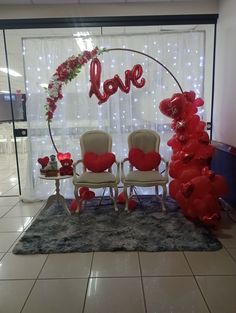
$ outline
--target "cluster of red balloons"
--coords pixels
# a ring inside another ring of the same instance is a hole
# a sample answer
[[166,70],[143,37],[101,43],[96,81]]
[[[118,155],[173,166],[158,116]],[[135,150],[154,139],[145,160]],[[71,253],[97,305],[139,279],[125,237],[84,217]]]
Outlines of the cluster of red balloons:
[[218,199],[227,193],[227,184],[224,177],[215,174],[209,167],[214,150],[214,148],[210,143],[208,133],[204,130],[206,125],[196,113],[198,112],[198,107],[202,106],[204,102],[201,98],[197,98],[194,91],[179,93],[174,94],[171,98],[166,99],[161,102],[159,107],[161,112],[165,115],[173,119],[171,126],[175,133],[167,144],[172,148],[173,152],[170,163],[169,174],[174,179],[170,182],[169,189],[169,193],[178,203],[186,216],[192,219],[197,219],[210,226],[217,226],[220,219],[220,208]]

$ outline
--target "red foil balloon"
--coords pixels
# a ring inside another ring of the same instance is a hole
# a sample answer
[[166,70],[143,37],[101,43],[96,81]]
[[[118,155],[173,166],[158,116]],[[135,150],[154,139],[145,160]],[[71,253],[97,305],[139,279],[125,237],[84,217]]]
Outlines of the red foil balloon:
[[90,67],[90,79],[91,85],[89,93],[89,98],[94,94],[99,100],[98,104],[101,104],[107,101],[109,97],[117,92],[118,88],[122,91],[126,93],[130,91],[131,82],[137,88],[142,88],[145,84],[145,80],[142,76],[143,72],[142,66],[139,64],[134,65],[133,70],[125,70],[125,84],[121,79],[117,73],[112,79],[106,80],[103,84],[103,94],[100,90],[101,78],[101,62],[96,58],[91,61]]

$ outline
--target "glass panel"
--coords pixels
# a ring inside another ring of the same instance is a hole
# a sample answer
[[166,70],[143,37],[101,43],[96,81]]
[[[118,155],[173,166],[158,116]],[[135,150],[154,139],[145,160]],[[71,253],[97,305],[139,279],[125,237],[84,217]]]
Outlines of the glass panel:
[[0,196],[6,196],[19,195],[18,180],[17,173],[16,158],[15,154],[12,118],[11,105],[9,89],[7,73],[7,69],[5,52],[4,45],[3,33],[1,30],[0,35],[0,169],[1,175],[0,192]]
[[[38,158],[55,154],[48,132],[44,106],[46,98],[44,87],[48,85],[50,79],[58,66],[71,56],[76,55],[86,49],[90,50],[95,46],[108,48],[127,48],[137,50],[147,54],[163,63],[176,77],[184,90],[194,90],[198,96],[204,97],[207,101],[206,109],[198,112],[203,120],[209,121],[210,113],[212,58],[213,27],[205,26],[189,25],[185,26],[173,26],[123,27],[54,29],[12,30],[7,31],[7,45],[9,53],[9,64],[22,75],[16,82],[11,76],[13,91],[20,96],[26,94],[26,102],[27,122],[23,121],[16,122],[18,128],[28,128],[28,153],[24,154],[27,150],[27,140],[18,142],[19,152],[19,158],[22,151],[22,159],[20,171],[25,183],[24,192],[24,197],[45,198],[52,192],[54,184],[39,180],[39,169]],[[109,98],[107,102],[99,106],[95,96],[89,97],[90,80],[89,73],[89,65],[84,66],[77,78],[72,81],[63,88],[63,99],[59,101],[51,127],[55,142],[60,152],[71,152],[73,160],[77,160],[80,156],[79,138],[82,133],[90,129],[98,128],[110,132],[113,138],[113,149],[119,161],[127,156],[127,136],[132,130],[142,128],[149,128],[157,130],[161,135],[161,153],[165,158],[170,158],[171,151],[166,142],[171,137],[170,120],[161,114],[158,107],[161,100],[172,96],[174,92],[179,92],[179,88],[169,73],[149,58],[139,54],[122,51],[115,51],[102,54],[99,58],[102,65],[102,71],[101,78],[102,82],[113,77],[117,73],[124,82],[125,71],[132,68],[135,64],[141,64],[146,83],[142,90],[131,85],[130,93],[126,94],[120,91]],[[66,180],[63,190],[67,197],[73,197],[73,188],[70,180]]]

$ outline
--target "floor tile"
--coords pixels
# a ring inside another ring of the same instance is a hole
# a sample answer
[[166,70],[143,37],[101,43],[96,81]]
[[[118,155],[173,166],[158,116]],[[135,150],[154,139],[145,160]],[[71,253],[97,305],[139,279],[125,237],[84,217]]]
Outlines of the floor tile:
[[10,212],[11,207],[12,206],[0,206],[0,218],[5,215],[9,210]]
[[23,313],[67,313],[82,313],[87,283],[87,279],[63,279],[59,280],[38,280],[35,285],[29,298],[22,312]]
[[204,252],[185,252],[185,254],[191,267],[194,274],[197,275],[231,275],[236,274],[236,263],[228,253],[223,249],[222,249],[218,251]]
[[34,280],[17,280],[15,281],[0,281],[0,312],[3,313],[20,313],[23,306],[32,287],[34,282]]
[[0,261],[4,255],[4,253],[0,253]]
[[135,252],[96,252],[94,255],[92,268],[91,275],[93,277],[111,277],[130,276],[128,277],[135,276],[140,276],[139,262],[138,258],[138,254]]
[[179,313],[209,313],[209,312],[196,283],[193,277],[144,277],[143,279],[145,296],[147,308],[147,313],[170,313],[174,312]]
[[193,275],[184,256],[182,252],[140,252],[140,259],[142,274],[142,276],[164,276]]
[[0,194],[1,196],[5,194],[3,193],[5,193],[9,190],[15,186],[12,186],[9,182],[8,184],[2,183],[2,182],[1,180],[0,187]]
[[4,217],[0,219],[0,232],[20,232],[24,231],[32,220],[32,217]]
[[9,232],[7,233],[0,233],[0,252],[7,252],[9,249],[13,244],[19,236],[21,234],[18,232]]
[[16,255],[9,253],[7,253],[3,258],[0,263],[0,279],[33,279],[37,277],[46,259],[47,255]]
[[210,309],[211,313],[236,313],[236,299],[235,295],[236,285],[236,276],[201,276],[196,278]]
[[35,216],[42,207],[43,206],[43,202],[28,203],[24,203],[20,202],[10,210],[5,216],[6,217],[17,217],[21,216],[25,217],[30,216]]
[[42,278],[85,278],[89,276],[92,258],[92,253],[66,253],[64,254],[50,254],[47,260],[39,277]]
[[236,248],[229,248],[227,249],[228,251],[235,261],[236,261]]
[[15,205],[18,201],[19,203],[19,197],[0,197],[0,206],[11,206]]
[[16,186],[8,190],[3,193],[3,196],[18,196],[19,194],[19,188],[17,184]]
[[141,279],[139,278],[90,278],[86,299],[85,309],[84,313],[125,313],[145,313],[144,304],[142,293]]

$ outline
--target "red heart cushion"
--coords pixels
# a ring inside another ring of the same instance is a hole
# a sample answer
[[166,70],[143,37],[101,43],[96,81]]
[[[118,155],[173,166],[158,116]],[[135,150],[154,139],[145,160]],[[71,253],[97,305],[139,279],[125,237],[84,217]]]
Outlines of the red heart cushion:
[[99,172],[103,172],[107,169],[111,167],[114,162],[116,161],[115,156],[113,153],[108,152],[101,155],[97,155],[96,153],[90,152],[86,152],[84,155],[83,161],[86,168],[91,171],[94,172],[98,173]]
[[149,171],[153,169],[158,167],[160,163],[161,159],[160,154],[155,151],[151,151],[147,153],[145,153],[141,150],[137,148],[132,148],[129,152],[129,160],[132,165],[136,168],[141,171]]

